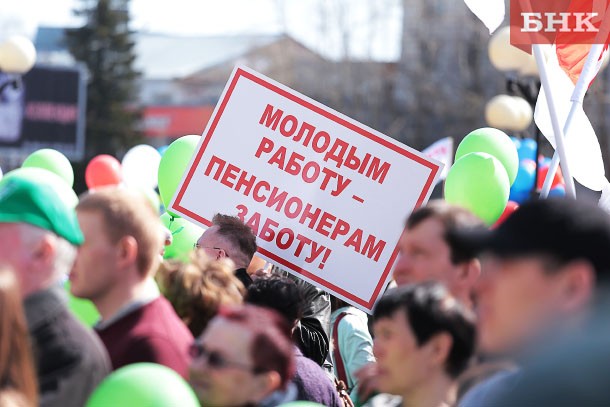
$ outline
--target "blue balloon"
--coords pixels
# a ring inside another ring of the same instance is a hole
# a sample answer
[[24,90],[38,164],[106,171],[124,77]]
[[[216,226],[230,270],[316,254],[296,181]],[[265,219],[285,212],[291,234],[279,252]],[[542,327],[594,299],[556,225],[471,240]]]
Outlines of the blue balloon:
[[519,149],[521,145],[521,139],[517,138],[518,137],[511,136],[510,138],[513,143],[514,144],[516,149],[519,150]]
[[536,162],[537,145],[534,139],[522,139],[518,151],[519,160],[530,159]]
[[549,192],[548,197],[564,197],[566,194],[565,187],[562,185],[557,185],[556,187],[552,188]]
[[517,202],[518,204],[522,204],[528,200],[530,196],[530,192],[529,190],[523,191],[518,191],[511,188],[509,198],[510,202],[511,201]]
[[517,174],[515,181],[511,187],[511,191],[525,191],[529,193],[533,188],[535,184],[536,178],[536,172],[535,165],[529,160],[525,161],[520,162]]

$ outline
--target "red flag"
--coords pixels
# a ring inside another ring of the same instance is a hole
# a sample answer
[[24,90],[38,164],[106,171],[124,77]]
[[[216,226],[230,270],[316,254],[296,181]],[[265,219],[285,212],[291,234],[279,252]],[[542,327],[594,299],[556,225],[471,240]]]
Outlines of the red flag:
[[[610,31],[608,21],[610,6],[610,0],[591,0],[587,1],[577,0],[572,0],[567,11],[572,15],[586,15],[590,13],[594,13],[598,15],[592,18],[585,24],[581,26],[585,31],[576,32],[572,31],[566,32],[558,32],[555,39],[557,57],[561,67],[571,79],[574,84],[576,84],[583,68],[592,44],[605,44],[604,51],[599,59],[598,70],[608,48],[608,44],[610,39]],[[596,30],[586,31],[586,28],[592,28],[593,26]],[[590,80],[593,81],[594,77]]]

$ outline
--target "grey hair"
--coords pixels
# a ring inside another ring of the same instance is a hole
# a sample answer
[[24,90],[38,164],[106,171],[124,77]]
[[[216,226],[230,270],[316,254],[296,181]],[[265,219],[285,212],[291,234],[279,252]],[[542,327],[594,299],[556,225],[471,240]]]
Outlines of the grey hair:
[[23,242],[28,248],[32,248],[44,238],[49,237],[54,240],[55,248],[55,255],[53,263],[53,276],[58,279],[68,274],[71,270],[77,255],[77,247],[50,231],[28,224],[21,223],[19,226],[19,230],[20,236]]

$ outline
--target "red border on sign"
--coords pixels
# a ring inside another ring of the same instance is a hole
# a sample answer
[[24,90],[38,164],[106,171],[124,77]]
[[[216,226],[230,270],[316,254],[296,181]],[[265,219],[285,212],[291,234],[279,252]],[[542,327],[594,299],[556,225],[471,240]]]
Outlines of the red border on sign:
[[[414,208],[420,207],[432,186],[435,177],[439,170],[439,166],[366,130],[324,109],[254,75],[242,69],[238,68],[221,102],[218,110],[209,129],[205,135],[201,147],[197,152],[194,161],[176,198],[172,209],[178,209],[185,214],[207,226],[211,226],[211,221],[181,206],[181,201],[205,151],[239,79],[243,78],[251,81],[347,128],[408,158],[430,169],[431,172]],[[262,248],[258,248],[260,252],[272,260],[300,274],[370,310],[377,300],[398,253],[398,247],[395,247],[385,268],[381,278],[372,295],[368,301],[361,299],[321,278]]]

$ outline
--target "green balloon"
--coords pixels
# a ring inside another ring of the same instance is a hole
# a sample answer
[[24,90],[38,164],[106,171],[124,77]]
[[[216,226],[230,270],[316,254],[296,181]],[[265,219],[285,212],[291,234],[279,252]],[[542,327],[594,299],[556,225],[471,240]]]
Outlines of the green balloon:
[[172,244],[165,247],[164,259],[176,259],[184,262],[188,262],[194,245],[202,234],[204,229],[183,218],[175,218],[166,212],[160,218],[163,225],[169,229],[172,234]]
[[459,145],[456,151],[455,161],[457,161],[462,157],[470,153],[478,152],[490,154],[501,162],[507,173],[510,185],[514,183],[518,171],[519,163],[519,159],[516,147],[508,135],[502,131],[494,128],[487,127],[478,129],[473,131],[466,136]]
[[[201,136],[189,135],[180,138],[171,143],[163,155],[160,162],[158,172],[158,186],[162,201],[165,207],[168,208],[172,198],[175,193],[186,170],[191,158],[195,151]],[[168,210],[174,217],[180,216]]]
[[125,366],[115,371],[105,378],[95,390],[86,403],[86,407],[128,406],[133,407],[165,407],[169,406],[196,407],[200,406],[195,394],[186,381],[176,372],[165,366],[152,363],[137,363]]
[[45,169],[33,167],[23,167],[7,172],[0,181],[0,185],[4,185],[9,180],[15,177],[27,179],[32,181],[44,183],[51,186],[57,193],[66,206],[70,208],[75,208],[78,203],[78,198],[76,194],[73,190],[64,180],[54,173]]
[[97,310],[95,306],[91,301],[73,296],[70,291],[70,283],[71,282],[67,281],[64,286],[66,291],[68,295],[68,307],[72,312],[81,322],[87,326],[91,327],[100,320],[100,315]]
[[486,224],[491,225],[500,217],[508,201],[510,190],[510,186],[508,176],[504,167],[496,158],[486,153],[470,153],[456,161],[447,176],[444,189],[445,200],[449,203],[465,207],[483,220]]
[[74,183],[74,174],[73,169],[68,159],[59,151],[52,149],[42,149],[34,152],[26,158],[22,165],[23,168],[30,167],[45,169],[54,173],[63,179],[67,183],[70,188],[72,188]]

